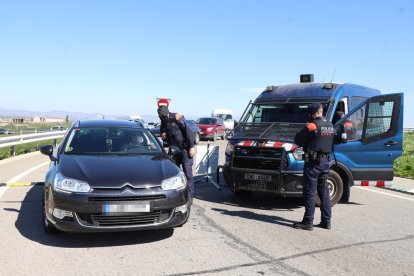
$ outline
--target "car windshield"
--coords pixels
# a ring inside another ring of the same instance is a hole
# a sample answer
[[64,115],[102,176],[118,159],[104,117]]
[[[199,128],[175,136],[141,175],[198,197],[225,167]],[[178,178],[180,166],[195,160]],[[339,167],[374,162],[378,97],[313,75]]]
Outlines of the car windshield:
[[152,134],[146,129],[119,127],[110,127],[82,128],[73,128],[64,147],[64,154],[78,155],[97,154],[147,154],[160,153],[163,151]]
[[232,115],[230,114],[215,114],[215,116],[220,118],[224,120],[225,121],[232,121]]
[[198,124],[211,125],[217,124],[216,123],[216,119],[214,118],[199,118],[197,121]]
[[[275,122],[298,123],[304,123],[309,121],[308,106],[312,103],[277,103],[275,104],[254,104],[250,110],[246,117],[243,121],[247,123],[258,123]],[[327,107],[327,104],[323,104],[324,111],[323,114],[325,115]]]

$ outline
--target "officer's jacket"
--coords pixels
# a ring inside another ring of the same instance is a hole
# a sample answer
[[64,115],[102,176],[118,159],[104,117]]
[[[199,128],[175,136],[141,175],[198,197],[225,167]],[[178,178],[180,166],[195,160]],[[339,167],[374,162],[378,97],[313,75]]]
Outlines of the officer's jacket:
[[296,145],[303,146],[305,152],[309,151],[313,151],[323,153],[330,153],[332,150],[333,141],[335,132],[333,125],[322,116],[308,123],[301,131],[297,133],[294,139]]
[[194,139],[193,134],[190,127],[187,123],[182,115],[175,113],[169,113],[169,117],[168,122],[162,121],[160,128],[160,133],[166,133],[167,137],[167,141],[169,145],[174,145],[179,147],[182,149],[189,149],[194,147]]

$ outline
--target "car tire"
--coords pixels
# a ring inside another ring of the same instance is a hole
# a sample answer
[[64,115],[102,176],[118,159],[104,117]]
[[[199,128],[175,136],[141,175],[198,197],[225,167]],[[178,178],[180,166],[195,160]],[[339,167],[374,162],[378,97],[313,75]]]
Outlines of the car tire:
[[54,227],[49,221],[46,216],[46,204],[45,195],[43,198],[42,219],[43,221],[43,226],[45,233],[50,234],[56,234],[61,232],[61,231]]
[[217,135],[217,130],[216,133],[215,131],[212,139],[214,142],[217,141],[218,136]]
[[[343,182],[340,176],[337,172],[336,172],[332,170],[331,169],[328,178],[328,185],[330,197],[330,202],[332,207],[333,206],[338,203],[342,196],[343,190]],[[316,205],[320,207],[321,205],[321,201],[318,195],[316,198]]]

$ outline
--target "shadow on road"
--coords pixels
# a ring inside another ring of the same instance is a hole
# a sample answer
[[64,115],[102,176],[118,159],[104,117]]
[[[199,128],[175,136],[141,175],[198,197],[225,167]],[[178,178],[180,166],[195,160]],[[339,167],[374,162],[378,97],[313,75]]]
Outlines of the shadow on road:
[[[173,229],[169,229],[145,231],[123,232],[105,233],[81,234],[72,234],[64,233],[53,235],[48,235],[43,231],[42,218],[42,187],[33,186],[28,192],[23,200],[15,226],[22,235],[28,239],[48,246],[71,248],[85,248],[118,246],[156,242],[162,240],[166,239],[172,236],[174,231]],[[4,208],[4,210],[14,212],[19,210],[8,208]]]
[[[256,192],[248,194],[240,195],[232,193],[226,186],[222,186],[218,191],[212,183],[202,181],[197,183],[195,186],[195,198],[204,201],[212,202],[226,205],[244,207],[252,209],[269,210],[292,211],[303,206],[303,202],[302,198],[286,198],[275,194],[271,194]],[[221,185],[225,182],[221,181]],[[215,176],[213,175],[215,180]]]
[[259,214],[249,211],[231,211],[223,209],[216,208],[212,208],[211,210],[219,212],[222,214],[235,217],[239,217],[244,218],[249,220],[253,220],[265,222],[285,226],[292,227],[292,223],[296,222],[295,221],[289,220],[286,219],[278,216],[267,215],[263,214]]

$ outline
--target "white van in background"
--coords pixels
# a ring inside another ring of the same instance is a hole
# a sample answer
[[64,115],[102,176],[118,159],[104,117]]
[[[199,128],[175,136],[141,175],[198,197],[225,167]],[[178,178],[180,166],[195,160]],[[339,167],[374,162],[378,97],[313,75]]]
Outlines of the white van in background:
[[212,116],[213,117],[217,117],[221,118],[224,122],[226,130],[226,131],[230,131],[233,130],[234,126],[234,121],[232,113],[232,110],[228,109],[213,109]]

